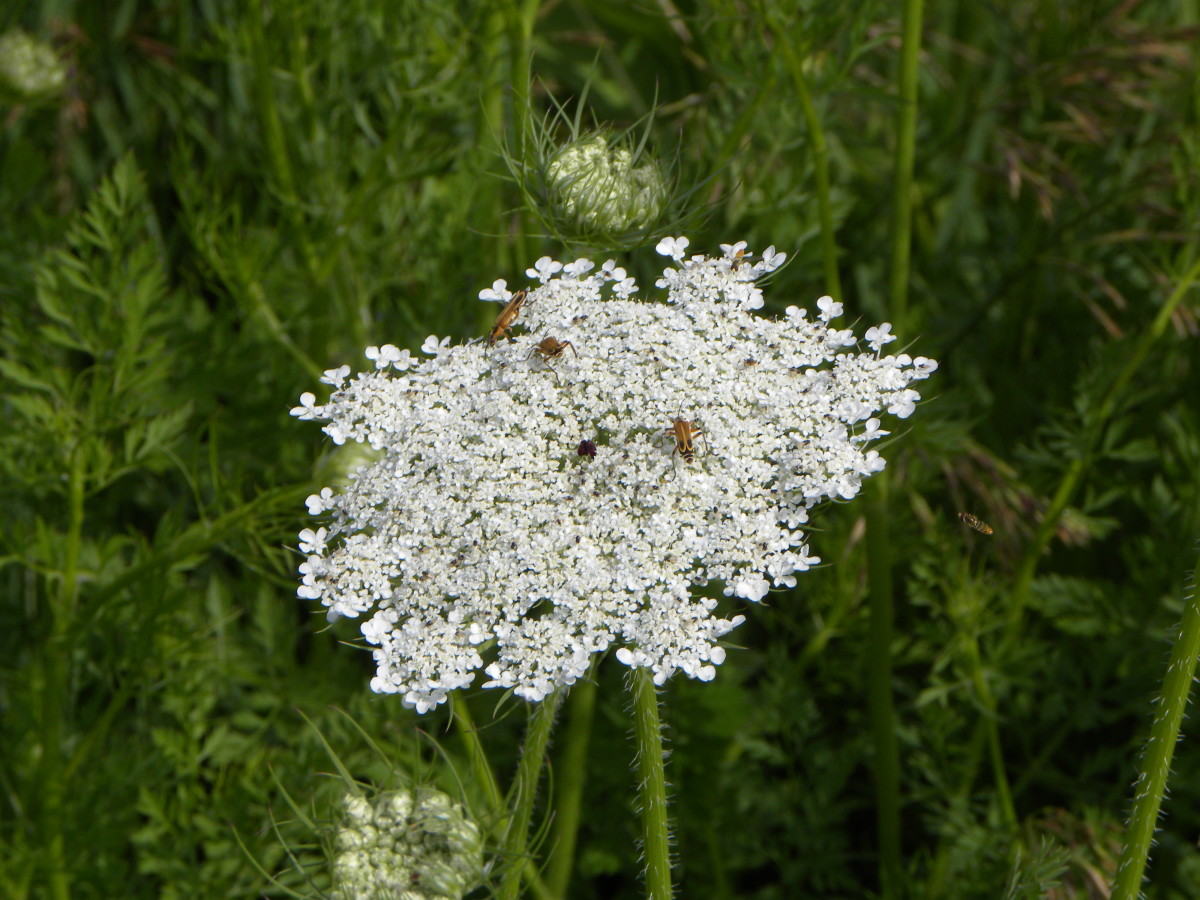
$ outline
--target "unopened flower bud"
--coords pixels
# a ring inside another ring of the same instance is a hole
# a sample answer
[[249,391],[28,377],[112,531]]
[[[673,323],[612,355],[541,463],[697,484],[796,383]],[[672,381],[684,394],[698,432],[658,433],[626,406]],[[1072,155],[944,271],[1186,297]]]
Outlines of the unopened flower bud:
[[343,900],[459,900],[480,881],[483,868],[482,836],[478,827],[449,796],[431,787],[386,792],[370,799],[359,796],[346,796],[344,821],[335,839],[334,896]]
[[615,235],[650,226],[657,220],[666,202],[668,193],[666,179],[656,163],[644,156],[636,157],[630,149],[619,144],[613,145],[603,135],[593,134],[567,144],[547,166],[547,182],[551,202],[561,219],[577,228]]
[[21,102],[44,99],[62,92],[67,80],[67,67],[50,46],[19,29],[13,29],[0,36],[0,99],[8,98]]

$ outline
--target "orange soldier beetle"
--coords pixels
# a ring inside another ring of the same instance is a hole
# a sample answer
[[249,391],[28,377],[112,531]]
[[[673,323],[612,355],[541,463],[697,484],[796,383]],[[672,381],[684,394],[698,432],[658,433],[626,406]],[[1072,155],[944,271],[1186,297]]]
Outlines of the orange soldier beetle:
[[529,292],[525,289],[521,289],[515,292],[499,315],[487,339],[486,344],[489,348],[511,328],[518,316],[521,308],[526,300]]

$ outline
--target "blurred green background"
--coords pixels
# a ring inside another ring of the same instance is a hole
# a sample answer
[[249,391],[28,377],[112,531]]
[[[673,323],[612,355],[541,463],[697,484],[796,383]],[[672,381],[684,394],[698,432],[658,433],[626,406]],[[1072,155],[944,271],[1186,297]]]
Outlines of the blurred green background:
[[[912,212],[907,305],[893,291],[900,5],[868,2],[450,2],[446,0],[10,2],[0,10],[0,34],[20,29],[53,55],[0,72],[0,865],[0,897],[313,897],[329,888],[321,830],[342,790],[334,759],[356,777],[384,785],[398,769],[478,799],[445,711],[418,718],[392,697],[369,694],[370,654],[343,646],[358,633],[295,599],[296,533],[309,524],[302,501],[346,464],[322,434],[287,413],[328,367],[364,365],[363,347],[388,342],[415,350],[428,334],[480,337],[497,310],[474,298],[499,277],[515,287],[538,256],[613,258],[648,286],[662,266],[656,237],[686,232],[696,253],[740,240],[790,253],[766,290],[767,315],[815,301],[837,278],[849,321],[892,321],[908,351],[940,360],[922,406],[890,444],[885,529],[896,619],[892,635],[902,868],[890,897],[1107,897],[1134,775],[1200,535],[1200,376],[1195,269],[1200,229],[1200,2],[928,2],[923,6],[914,172],[898,182]],[[876,743],[868,719],[871,661],[866,502],[819,510],[811,544],[827,565],[751,610],[713,684],[674,679],[664,694],[681,898],[850,898],[880,895]],[[634,130],[674,173],[683,211],[646,239],[590,248],[545,230],[536,192],[520,191],[503,156],[517,144],[526,79],[533,118],[588,94],[584,122]],[[641,897],[629,719],[617,664],[601,666],[572,899]],[[1200,897],[1200,753],[1184,725],[1147,897]],[[525,711],[478,690],[468,699],[502,782],[513,767]],[[1067,506],[1039,540],[1038,525],[1065,483]],[[962,510],[992,524],[991,538],[963,528]],[[822,245],[821,204],[834,228]]]

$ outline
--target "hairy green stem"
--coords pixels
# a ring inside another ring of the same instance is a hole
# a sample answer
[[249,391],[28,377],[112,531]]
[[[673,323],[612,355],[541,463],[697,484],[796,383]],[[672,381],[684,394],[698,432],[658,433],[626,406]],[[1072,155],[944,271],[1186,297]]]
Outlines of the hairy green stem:
[[548,865],[546,883],[554,897],[566,897],[570,882],[581,813],[587,754],[593,720],[597,686],[593,678],[584,678],[571,687],[567,698],[568,714],[563,740],[563,750],[556,780],[555,809],[555,842]]
[[[520,894],[520,885],[523,878],[530,880],[526,870],[533,866],[528,856],[528,832],[544,760],[555,718],[564,693],[559,689],[532,708],[515,780],[508,794],[509,820],[505,835],[504,847],[510,864],[498,895],[503,900],[517,900]],[[540,897],[546,888],[534,886],[535,893]],[[531,885],[540,885],[540,881],[531,880]]]
[[648,900],[670,900],[672,894],[669,837],[669,825],[663,749],[657,692],[651,671],[643,666],[631,670],[628,676],[633,705],[638,764],[640,800],[643,830],[643,855],[645,864],[646,894]]
[[866,508],[870,622],[867,646],[868,709],[873,739],[878,836],[880,852],[880,895],[885,898],[899,896],[902,873],[900,842],[899,760],[892,684],[893,592],[890,545],[888,529],[888,472],[883,472],[874,477],[870,483]]
[[1200,650],[1200,605],[1196,593],[1197,578],[1200,574],[1199,559],[1185,595],[1185,603],[1179,635],[1174,644],[1163,687],[1135,786],[1136,795],[1112,895],[1113,900],[1134,900],[1139,897],[1150,848],[1160,813],[1175,745],[1178,739]]
[[474,782],[483,788],[492,815],[499,815],[502,809],[503,799],[494,774],[488,760],[468,705],[460,692],[450,692],[450,701],[457,732],[460,736],[470,762]]

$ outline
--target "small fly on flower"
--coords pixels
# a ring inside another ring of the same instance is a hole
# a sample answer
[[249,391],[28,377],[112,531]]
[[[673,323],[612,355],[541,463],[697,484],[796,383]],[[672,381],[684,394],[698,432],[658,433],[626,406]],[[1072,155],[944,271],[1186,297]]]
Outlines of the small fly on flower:
[[597,455],[597,446],[592,440],[581,440],[577,449],[577,455],[593,458]]
[[988,524],[971,513],[963,512],[959,512],[959,518],[964,524],[982,534],[989,535],[993,535],[993,528]]
[[529,292],[525,289],[521,289],[515,292],[499,315],[487,339],[486,343],[489,348],[511,328],[518,316],[521,308],[526,300]]

